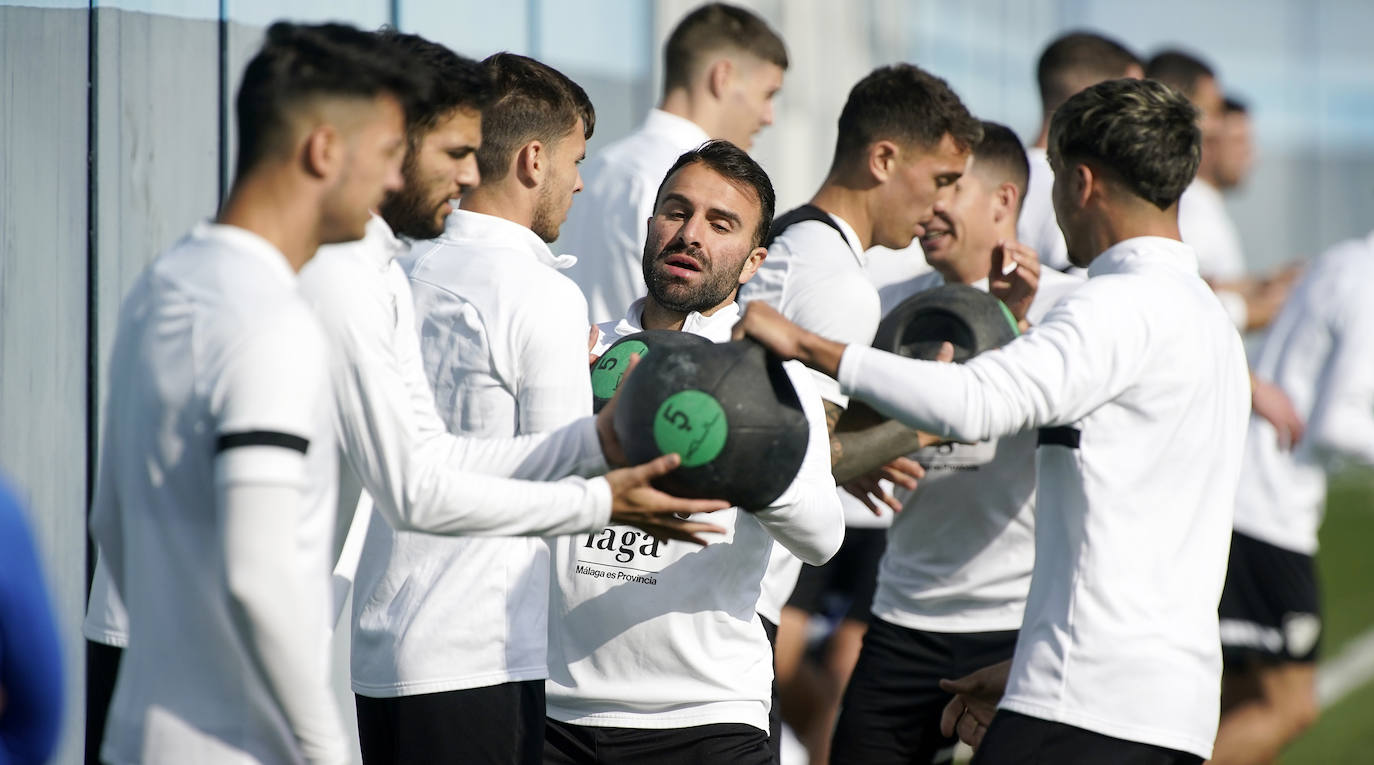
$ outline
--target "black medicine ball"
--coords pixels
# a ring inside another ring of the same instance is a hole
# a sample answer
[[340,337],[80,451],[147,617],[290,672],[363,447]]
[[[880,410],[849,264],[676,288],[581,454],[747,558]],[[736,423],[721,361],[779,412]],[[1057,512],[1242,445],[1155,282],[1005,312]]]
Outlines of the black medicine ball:
[[872,346],[910,358],[934,360],[942,342],[949,341],[954,347],[954,362],[962,362],[982,352],[1005,345],[1019,335],[1016,321],[1007,308],[999,299],[987,293],[963,284],[948,284],[916,294],[902,302],[881,321]]
[[780,360],[749,340],[673,350],[669,353],[649,353],[625,382],[614,416],[615,431],[631,463],[639,464],[674,451],[683,458],[680,468],[654,482],[655,487],[681,497],[723,499],[749,511],[771,505],[795,479],[804,458],[809,438],[809,427],[796,392]]
[[656,349],[679,349],[712,344],[709,340],[693,333],[669,330],[645,330],[622,338],[610,346],[591,367],[591,379],[593,395],[593,411],[598,412],[608,403],[618,389],[632,354],[638,354],[643,361]]

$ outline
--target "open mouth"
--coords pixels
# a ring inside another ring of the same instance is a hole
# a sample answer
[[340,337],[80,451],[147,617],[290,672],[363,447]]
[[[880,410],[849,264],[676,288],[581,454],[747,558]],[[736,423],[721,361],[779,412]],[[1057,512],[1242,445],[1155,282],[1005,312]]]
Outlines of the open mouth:
[[920,242],[923,247],[934,246],[943,242],[950,234],[950,230],[928,230],[925,234],[920,237]]
[[701,265],[694,259],[684,254],[679,253],[668,256],[663,262],[665,266],[672,270],[684,272],[698,272],[702,271]]

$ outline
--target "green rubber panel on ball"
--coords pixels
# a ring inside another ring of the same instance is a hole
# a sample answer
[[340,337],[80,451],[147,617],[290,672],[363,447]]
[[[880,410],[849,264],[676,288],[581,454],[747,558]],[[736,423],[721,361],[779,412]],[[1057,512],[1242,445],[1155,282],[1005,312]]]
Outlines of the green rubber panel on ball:
[[699,390],[684,390],[670,396],[660,405],[654,418],[653,433],[656,445],[662,453],[678,453],[681,457],[683,467],[695,467],[709,463],[719,455],[727,440],[728,426],[724,410],[712,396]]
[[1004,317],[1010,326],[1015,336],[1019,336],[1020,334],[1019,323],[1006,305],[999,300],[997,303]]
[[644,343],[637,340],[630,340],[619,344],[602,355],[593,368],[591,376],[593,396],[603,399],[610,399],[616,392],[628,366],[631,354],[638,354],[642,359],[648,354],[648,348]]

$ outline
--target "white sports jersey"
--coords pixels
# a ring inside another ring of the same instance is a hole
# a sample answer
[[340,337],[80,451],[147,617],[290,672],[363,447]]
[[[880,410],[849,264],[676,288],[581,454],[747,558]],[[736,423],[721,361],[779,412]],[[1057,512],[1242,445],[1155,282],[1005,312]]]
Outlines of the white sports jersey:
[[1326,471],[1345,461],[1374,465],[1374,321],[1374,303],[1366,295],[1367,272],[1374,259],[1374,237],[1343,242],[1312,262],[1270,329],[1255,361],[1255,375],[1274,382],[1286,393],[1307,425],[1302,441],[1292,452],[1281,450],[1274,427],[1258,415],[1250,417],[1245,458],[1235,512],[1234,529],[1272,545],[1309,555],[1315,554],[1326,494]]
[[1057,271],[1079,271],[1068,260],[1067,247],[1052,204],[1051,196],[1054,174],[1047,157],[1047,149],[1031,146],[1026,149],[1029,166],[1028,183],[1017,226],[1017,239],[1036,251],[1043,265]]
[[[658,542],[634,528],[615,526],[554,541],[554,587],[551,599],[547,715],[559,721],[588,726],[666,729],[717,723],[745,723],[767,731],[774,657],[755,608],[775,538],[804,561],[818,565],[829,559],[842,543],[844,528],[829,469],[828,435],[819,398],[800,364],[784,364],[811,427],[807,451],[798,476],[773,506],[751,514],[735,508],[695,517],[728,530],[705,547],[677,541]],[[740,316],[737,303],[709,315],[689,314],[682,330],[717,340],[725,339]],[[636,302],[623,321],[604,323],[594,353],[601,353],[618,338],[641,330],[642,303]]]
[[[1020,627],[1034,559],[1035,431],[1026,431],[974,444],[944,444],[923,449],[912,456],[928,470],[914,492],[899,488],[896,495],[903,501],[903,510],[892,523],[879,573],[872,613],[888,622],[912,629],[949,633],[1015,630]],[[1036,325],[1062,297],[1084,282],[1081,278],[1042,267],[1038,289],[1026,318]],[[942,274],[932,272],[901,285],[910,296],[946,284]],[[986,292],[986,278],[969,285]]]
[[[296,277],[284,256],[268,241],[239,227],[201,224],[147,267],[123,304],[110,369],[111,384],[92,532],[127,611],[129,647],[123,657],[101,757],[111,763],[295,763],[311,756],[342,762],[342,722],[328,680],[330,566],[337,467],[322,333],[296,287]],[[233,528],[240,517],[229,517],[233,487],[292,497],[270,517],[281,526],[260,533],[291,534],[294,550],[269,573],[236,557]],[[272,622],[262,616],[284,606],[289,622]],[[267,576],[276,590],[243,589]],[[298,659],[283,671],[280,660]]]
[[667,172],[682,154],[710,140],[710,136],[694,122],[658,109],[651,110],[640,129],[597,152],[582,167],[584,186],[561,229],[558,250],[578,256],[578,261],[566,274],[583,289],[592,322],[602,322],[620,317],[634,300],[647,294],[642,272],[642,258],[647,232],[647,221],[652,215],[656,194]]
[[1088,281],[1061,300],[1037,327],[1009,344],[959,365],[912,360],[853,345],[846,350],[838,373],[845,389],[914,427],[962,441],[976,441],[1042,427],[1037,455],[1036,558],[1021,631],[1002,708],[1134,741],[1210,756],[1218,722],[1221,663],[1217,608],[1224,579],[1249,401],[1248,371],[1240,338],[1206,284],[1198,277],[1192,249],[1173,239],[1139,236],[1114,245],[1093,260]]
[[[436,240],[418,243],[399,262],[409,275],[424,368],[446,426],[456,434],[492,438],[554,430],[590,414],[591,391],[587,373],[585,301],[575,285],[557,271],[567,260],[554,258],[547,245],[525,226],[493,216],[458,209],[449,216],[445,232]],[[353,621],[352,687],[363,696],[386,697],[457,690],[545,677],[549,551],[545,540],[535,537],[446,537],[392,529],[379,522],[370,528],[359,566]]]

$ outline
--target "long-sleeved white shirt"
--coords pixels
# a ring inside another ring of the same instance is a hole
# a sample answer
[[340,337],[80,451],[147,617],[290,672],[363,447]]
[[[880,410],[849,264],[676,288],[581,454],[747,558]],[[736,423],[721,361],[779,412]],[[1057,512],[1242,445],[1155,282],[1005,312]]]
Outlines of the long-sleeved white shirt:
[[[577,286],[558,272],[568,259],[554,257],[547,245],[525,226],[496,217],[458,209],[449,216],[444,233],[435,240],[417,243],[398,262],[409,275],[422,362],[443,421],[452,433],[490,439],[555,430],[590,414],[591,394],[586,355],[587,324],[585,302]],[[442,692],[545,677],[549,568],[548,543],[537,537],[447,537],[395,530],[379,522],[370,529],[359,565],[353,617],[352,688],[362,695],[383,697]]]
[[1281,449],[1274,428],[1261,417],[1251,416],[1234,524],[1237,531],[1282,548],[1310,555],[1315,554],[1326,494],[1326,471],[1343,463],[1374,464],[1374,319],[1374,303],[1366,295],[1367,271],[1374,258],[1374,236],[1343,242],[1312,262],[1270,329],[1253,366],[1256,374],[1282,388],[1307,424],[1303,439],[1292,452]]
[[639,130],[603,148],[584,164],[582,171],[584,187],[561,230],[556,248],[579,258],[566,274],[584,291],[592,322],[604,322],[623,315],[633,301],[647,294],[642,272],[643,251],[657,191],[667,172],[680,155],[710,140],[710,136],[693,121],[653,108]]
[[1040,324],[1008,345],[959,365],[917,361],[854,345],[846,349],[838,374],[846,390],[907,424],[970,443],[1033,428],[1044,428],[1037,457],[1036,561],[1003,709],[1209,758],[1218,722],[1221,663],[1217,611],[1227,560],[1232,515],[1249,406],[1248,372],[1240,338],[1211,291],[1197,275],[1192,249],[1172,239],[1141,237],[1119,242],[1093,260],[1088,281],[1062,300]]
[[346,761],[341,717],[330,689],[328,671],[329,566],[337,469],[322,331],[297,290],[297,279],[283,255],[265,239],[238,227],[203,224],[151,263],[123,303],[112,360],[104,444],[91,524],[125,633],[132,638],[124,655],[109,715],[101,759],[111,763],[286,763]]
[[[1036,431],[1024,431],[973,444],[945,444],[925,448],[912,455],[927,471],[916,490],[896,489],[904,509],[892,522],[879,572],[872,613],[887,622],[912,629],[951,633],[1017,630],[1021,625],[1034,559],[1035,467]],[[1043,268],[1038,289],[1026,317],[1032,325],[1039,324],[1058,301],[1083,283],[1082,278]],[[946,280],[936,271],[901,285],[907,295],[942,286]],[[987,291],[986,277],[969,286]]]
[[[795,480],[771,507],[752,513],[733,508],[695,517],[728,530],[705,547],[683,542],[659,542],[630,527],[612,526],[591,533],[564,537],[554,542],[554,586],[550,601],[549,680],[546,686],[549,717],[565,722],[590,726],[665,729],[717,723],[745,723],[767,731],[774,657],[756,610],[761,584],[776,540],[802,560],[818,565],[831,558],[843,540],[843,521],[829,469],[828,433],[819,397],[804,369],[791,362],[784,365],[801,401],[810,427],[806,456]],[[733,303],[708,317],[693,313],[682,328],[716,341],[726,339],[739,317],[739,306]],[[605,351],[618,338],[641,331],[642,304],[635,303],[623,321],[603,323],[595,352]]]

